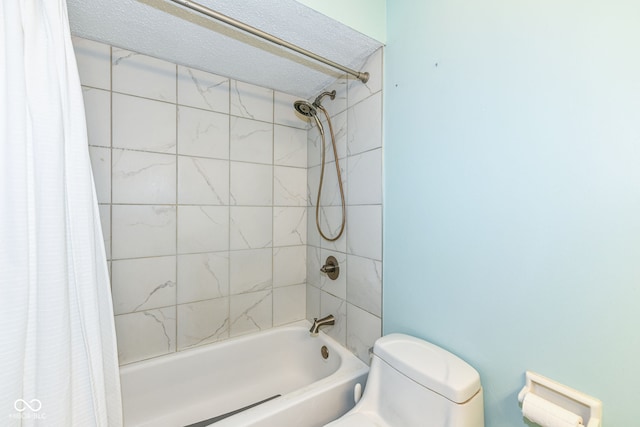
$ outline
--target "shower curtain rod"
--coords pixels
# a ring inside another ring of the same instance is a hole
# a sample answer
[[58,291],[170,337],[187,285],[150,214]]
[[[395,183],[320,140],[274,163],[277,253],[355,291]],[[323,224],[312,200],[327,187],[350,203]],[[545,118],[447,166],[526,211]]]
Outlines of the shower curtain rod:
[[307,50],[272,35],[249,25],[234,19],[202,5],[198,3],[187,0],[170,0],[176,3],[219,21],[223,22],[236,28],[273,43],[289,49],[320,62],[347,73],[355,77],[364,83],[368,82],[369,76],[369,72],[359,72],[341,65]]

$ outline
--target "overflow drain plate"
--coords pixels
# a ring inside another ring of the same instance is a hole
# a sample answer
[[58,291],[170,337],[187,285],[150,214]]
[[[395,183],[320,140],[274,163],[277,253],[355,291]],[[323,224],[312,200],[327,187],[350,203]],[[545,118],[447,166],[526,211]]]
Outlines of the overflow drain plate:
[[323,359],[327,359],[329,356],[329,352],[327,347],[326,346],[322,346],[321,349],[321,354],[323,358]]

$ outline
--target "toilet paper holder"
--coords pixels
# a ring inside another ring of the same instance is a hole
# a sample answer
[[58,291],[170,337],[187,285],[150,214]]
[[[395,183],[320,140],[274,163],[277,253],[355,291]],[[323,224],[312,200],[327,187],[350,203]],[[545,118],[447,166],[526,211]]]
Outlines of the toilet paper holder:
[[525,396],[529,393],[533,394],[575,414],[580,415],[584,421],[584,427],[601,427],[602,413],[602,402],[595,398],[531,371],[526,371],[526,383],[518,395],[518,399],[521,404],[524,400]]

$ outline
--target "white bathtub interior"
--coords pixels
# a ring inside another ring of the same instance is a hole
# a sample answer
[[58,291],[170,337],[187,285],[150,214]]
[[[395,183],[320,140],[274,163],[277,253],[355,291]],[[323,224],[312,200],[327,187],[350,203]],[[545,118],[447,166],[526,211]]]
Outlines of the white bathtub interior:
[[[356,383],[365,383],[368,367],[334,340],[322,333],[317,337],[309,337],[309,322],[301,321],[291,325],[240,337],[198,348],[128,365],[121,367],[121,380],[125,423],[127,427],[156,426],[185,426],[227,413],[277,395],[282,395],[275,399],[216,423],[216,426],[248,426],[273,425],[318,426],[340,416],[354,405],[352,394]],[[330,356],[325,360],[321,354],[321,346],[328,346]]]

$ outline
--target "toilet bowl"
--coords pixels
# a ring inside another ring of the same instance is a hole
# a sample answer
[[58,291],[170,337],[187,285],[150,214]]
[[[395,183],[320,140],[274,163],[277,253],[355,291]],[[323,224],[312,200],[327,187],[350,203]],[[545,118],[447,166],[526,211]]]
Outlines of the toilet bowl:
[[414,337],[402,334],[390,334],[377,340],[374,346],[371,367],[364,394],[353,409],[340,418],[324,427],[484,427],[483,393],[478,372],[463,360],[443,349],[432,344]]

